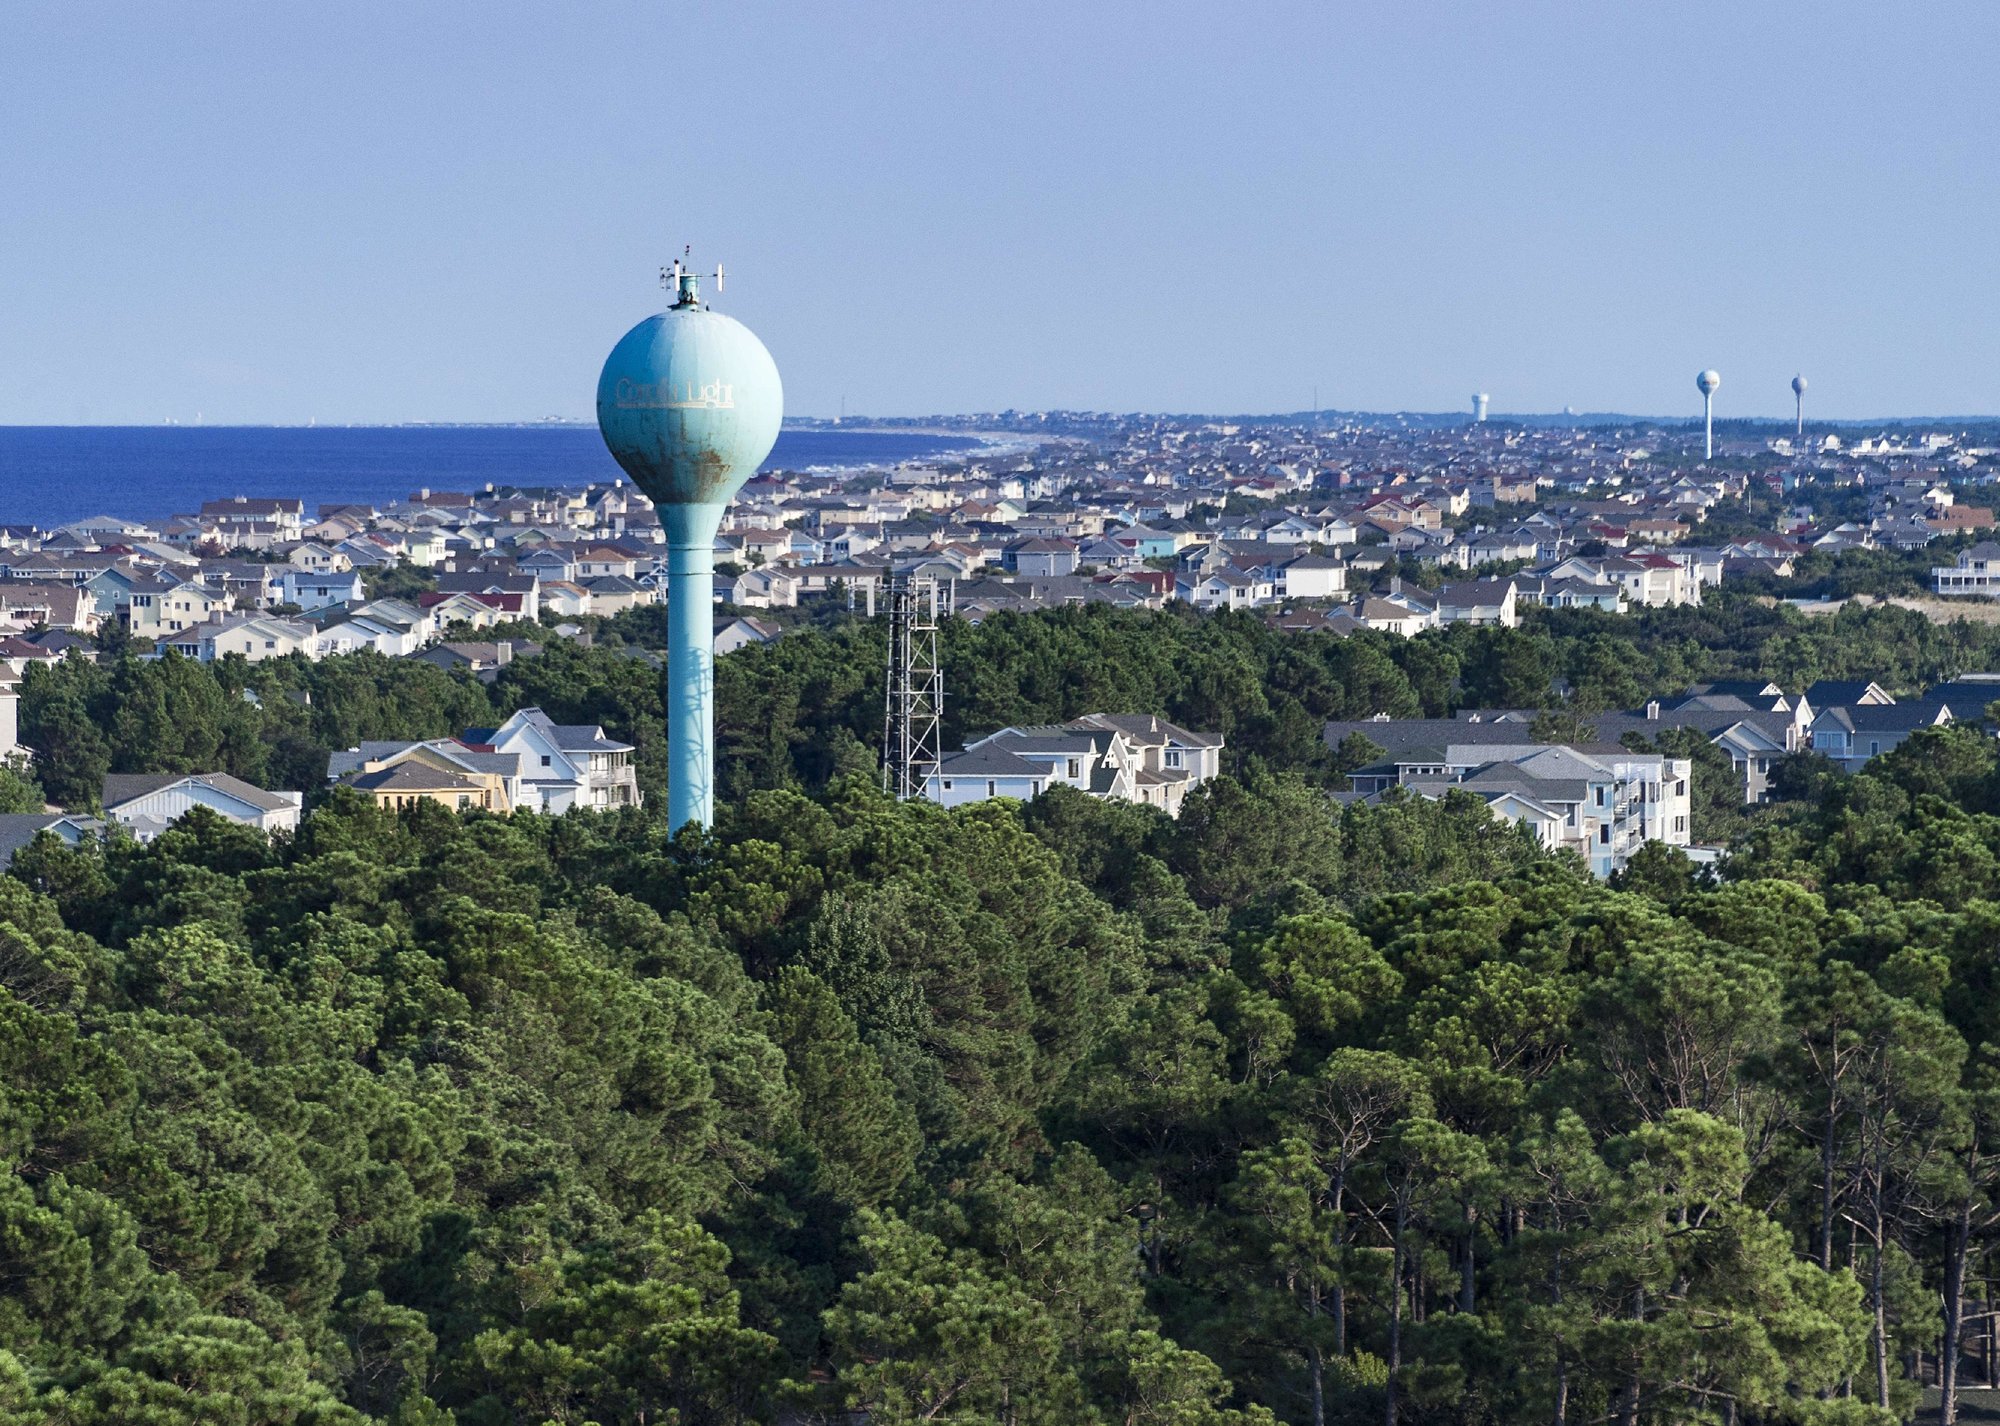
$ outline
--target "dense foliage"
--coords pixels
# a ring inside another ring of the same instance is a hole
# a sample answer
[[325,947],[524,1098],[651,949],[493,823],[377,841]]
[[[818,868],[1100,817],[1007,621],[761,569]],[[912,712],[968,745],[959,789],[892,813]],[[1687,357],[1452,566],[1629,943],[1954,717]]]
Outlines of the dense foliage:
[[[1772,647],[1902,685],[1984,662],[1979,631],[1906,629],[1891,610],[1817,622],[1746,600],[1623,622],[1549,616],[1520,631],[1449,630],[1417,640],[1293,638],[1248,620],[1068,610],[953,627],[946,642],[958,730],[1107,708],[1154,710],[1231,736],[1236,770],[1195,793],[1180,819],[1067,794],[953,810],[883,800],[865,767],[877,635],[860,623],[802,632],[721,661],[722,723],[734,786],[712,834],[666,838],[653,808],[600,817],[381,812],[338,793],[280,844],[198,813],[149,845],[30,846],[0,884],[0,1424],[830,1422],[1220,1426],[1254,1422],[1886,1422],[1915,1406],[1914,1369],[1958,1363],[2000,1236],[2000,745],[1967,729],[1923,733],[1857,778],[1799,773],[1794,807],[1759,821],[1717,880],[1656,848],[1607,888],[1462,797],[1340,809],[1322,791],[1342,755],[1317,739],[1320,718],[1485,700],[1579,711],[1694,677],[1767,669]],[[303,768],[359,738],[445,733],[531,702],[657,747],[657,671],[606,642],[514,664],[491,686],[408,662],[64,664],[29,676],[28,728],[64,733],[40,768],[50,789],[104,767]],[[1834,631],[1888,660],[1869,671]]]
[[2000,763],[1984,739],[1931,733],[1747,847],[1726,883],[1704,886],[1677,857],[1647,857],[1616,891],[1540,854],[1469,799],[1337,811],[1301,780],[1219,780],[1178,821],[1070,795],[952,811],[888,803],[855,779],[818,801],[770,790],[729,809],[713,835],[667,842],[649,818],[390,816],[337,796],[286,845],[198,816],[150,845],[75,852],[41,841],[0,882],[0,1146],[13,1170],[0,1205],[0,1402],[18,1421],[739,1421],[867,1407],[877,1422],[1472,1420],[1850,1419],[1911,1404],[1902,1363],[1940,1338],[1939,1285],[1978,1276],[1993,1242],[1993,930],[2000,918]]
[[[1870,678],[1903,693],[1962,672],[2000,667],[2000,626],[1934,622],[1896,605],[1811,616],[1751,595],[1712,591],[1703,605],[1617,615],[1591,610],[1532,611],[1521,629],[1446,627],[1415,638],[1278,632],[1252,614],[1072,607],[945,623],[946,745],[1008,724],[1061,720],[1094,711],[1153,712],[1226,738],[1233,771],[1296,772],[1323,782],[1338,775],[1341,761],[1320,735],[1326,719],[1446,715],[1458,708],[1554,708],[1579,715],[1630,707],[1704,679],[1761,674],[1796,689],[1821,678]],[[546,652],[508,664],[490,684],[425,663],[370,654],[202,665],[171,655],[148,661],[129,654],[29,669],[20,720],[47,796],[63,806],[90,806],[107,771],[226,771],[261,785],[311,790],[323,783],[328,753],[371,739],[446,737],[534,704],[562,722],[595,722],[636,747],[641,788],[657,794],[665,776],[663,670],[647,653],[665,638],[657,610],[635,610],[600,623],[594,648],[545,634]],[[837,774],[870,765],[881,728],[884,650],[881,621],[835,618],[717,660],[717,733],[723,794],[738,798],[762,787],[821,791]]]

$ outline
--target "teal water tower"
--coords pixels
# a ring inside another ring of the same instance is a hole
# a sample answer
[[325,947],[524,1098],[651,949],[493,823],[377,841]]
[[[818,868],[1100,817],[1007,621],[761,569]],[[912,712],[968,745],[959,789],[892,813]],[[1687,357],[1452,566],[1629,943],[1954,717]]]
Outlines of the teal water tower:
[[701,303],[698,277],[677,263],[662,276],[677,298],[670,309],[639,322],[612,349],[600,378],[596,403],[600,430],[612,455],[657,508],[668,547],[669,640],[667,702],[669,737],[668,819],[676,831],[691,820],[706,828],[712,820],[713,726],[713,600],[714,544],[728,502],[769,455],[781,426],[783,387],[770,353],[747,327]]

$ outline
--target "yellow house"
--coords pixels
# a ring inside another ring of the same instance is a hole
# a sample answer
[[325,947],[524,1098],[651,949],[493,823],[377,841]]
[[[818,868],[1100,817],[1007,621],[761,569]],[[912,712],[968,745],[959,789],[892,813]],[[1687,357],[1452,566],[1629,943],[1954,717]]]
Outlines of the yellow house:
[[365,762],[359,772],[345,780],[347,784],[369,795],[379,807],[397,809],[418,801],[432,801],[455,811],[474,807],[504,815],[512,810],[506,774],[478,767],[479,762],[496,760],[475,754],[457,755],[426,744],[414,744],[390,756]]

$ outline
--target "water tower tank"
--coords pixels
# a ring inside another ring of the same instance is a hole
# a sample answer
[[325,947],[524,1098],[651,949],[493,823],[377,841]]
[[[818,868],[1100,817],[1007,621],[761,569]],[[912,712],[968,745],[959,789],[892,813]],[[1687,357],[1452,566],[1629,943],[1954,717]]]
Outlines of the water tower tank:
[[782,417],[782,383],[768,350],[745,326],[703,305],[695,275],[676,272],[677,301],[668,311],[643,319],[614,346],[600,377],[597,399],[599,428],[612,455],[657,508],[668,548],[669,644],[667,697],[669,733],[669,819],[675,830],[692,820],[706,827],[712,816],[713,548],[726,505],[774,447]]

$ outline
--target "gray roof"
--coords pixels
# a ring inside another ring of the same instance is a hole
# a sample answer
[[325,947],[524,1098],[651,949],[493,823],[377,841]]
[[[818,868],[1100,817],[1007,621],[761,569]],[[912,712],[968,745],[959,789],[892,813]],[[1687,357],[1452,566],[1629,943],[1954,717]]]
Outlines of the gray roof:
[[1112,729],[1143,745],[1172,741],[1187,747],[1216,748],[1223,746],[1223,740],[1220,736],[1194,732],[1151,714],[1090,714],[1076,720],[1069,726],[1094,725]]
[[24,813],[20,814],[0,814],[0,871],[9,866],[16,852],[30,844],[39,833],[65,819],[62,813]]
[[1942,703],[1927,698],[1923,701],[1886,705],[1865,705],[1837,706],[1824,711],[1813,723],[1816,730],[1823,722],[1853,732],[1908,732],[1935,725],[1941,712],[1952,712]]
[[484,791],[481,785],[459,774],[410,760],[382,770],[357,776],[351,780],[351,786],[368,791],[439,791],[473,793]]
[[[1879,686],[1870,680],[1823,680],[1813,683],[1805,692],[1805,697],[1814,708],[1856,704]],[[2000,697],[2000,682],[1991,686],[1993,697]],[[1952,684],[1933,690],[1930,696],[1936,697]]]
[[1087,734],[1051,727],[1004,729],[980,741],[982,746],[1004,744],[1006,750],[1015,753],[1069,754],[1095,751],[1095,743]]
[[102,803],[107,812],[143,797],[185,782],[205,785],[264,811],[273,811],[297,806],[291,798],[274,794],[225,773],[200,774],[109,774],[104,779]]
[[417,744],[410,741],[379,741],[364,741],[352,749],[332,751],[329,758],[328,775],[331,780],[358,771],[365,763],[391,756]]
[[941,777],[996,777],[1046,779],[1052,774],[1046,765],[1030,761],[990,745],[966,750],[945,757],[939,764],[938,773]]

